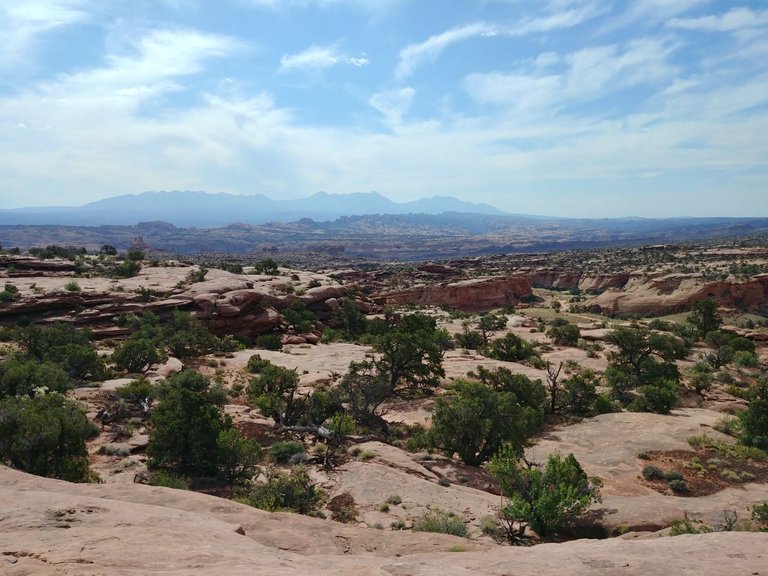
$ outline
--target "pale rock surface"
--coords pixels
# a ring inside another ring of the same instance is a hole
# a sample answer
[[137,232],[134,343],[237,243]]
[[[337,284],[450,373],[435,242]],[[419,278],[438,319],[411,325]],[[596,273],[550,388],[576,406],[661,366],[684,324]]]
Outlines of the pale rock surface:
[[[137,485],[77,485],[29,476],[0,466],[0,574],[7,576],[126,576],[161,574],[168,576],[191,576],[203,574],[225,574],[229,576],[276,575],[444,576],[451,575],[610,575],[645,576],[656,573],[707,576],[764,574],[768,565],[768,534],[733,532],[639,540],[585,540],[527,548],[494,546],[438,534],[373,530],[288,514],[270,514],[210,496],[169,489]],[[448,552],[453,547],[466,552]]]

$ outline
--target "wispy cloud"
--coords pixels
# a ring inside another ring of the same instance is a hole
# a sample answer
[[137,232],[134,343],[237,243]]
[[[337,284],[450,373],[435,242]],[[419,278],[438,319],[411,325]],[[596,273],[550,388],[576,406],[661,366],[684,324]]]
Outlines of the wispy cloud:
[[396,75],[400,78],[406,78],[420,65],[436,58],[450,45],[469,38],[484,36],[493,36],[498,33],[493,26],[483,22],[478,22],[451,29],[433,36],[423,42],[410,45],[400,51],[400,61],[396,70]]
[[754,11],[748,8],[741,7],[739,8],[734,8],[722,15],[711,15],[694,18],[675,18],[668,22],[667,26],[674,28],[680,28],[689,30],[693,30],[715,32],[732,32],[747,29],[768,26],[768,11]]
[[313,6],[323,8],[346,5],[350,7],[359,9],[373,14],[380,15],[388,11],[405,0],[239,0],[242,4],[274,10],[281,10],[297,8],[307,8]]
[[299,70],[320,70],[332,67],[338,64],[344,63],[356,67],[362,67],[369,64],[369,60],[365,56],[353,57],[346,56],[342,54],[333,46],[312,46],[299,53],[282,56],[280,62],[282,71]]
[[369,103],[372,107],[381,113],[385,117],[386,123],[391,129],[396,129],[401,126],[403,117],[409,110],[415,94],[415,90],[410,87],[400,89],[376,93],[370,98]]
[[410,76],[418,66],[437,58],[449,45],[469,39],[480,37],[521,37],[533,34],[549,32],[573,27],[603,12],[604,8],[593,2],[585,2],[577,0],[563,0],[550,3],[550,8],[559,8],[566,5],[567,10],[558,10],[542,16],[523,19],[511,25],[503,24],[493,24],[481,21],[454,28],[432,36],[420,43],[409,45],[400,51],[400,61],[396,70],[396,77],[403,78]]
[[[560,57],[546,52],[533,62],[534,71],[521,70],[510,73],[495,72],[469,74],[464,81],[464,89],[477,101],[506,107],[510,111],[529,113],[533,110],[556,112],[563,106],[599,100],[613,93],[639,84],[654,85],[674,77],[676,69],[668,60],[676,48],[675,44],[658,39],[644,39],[629,42],[626,46],[612,45],[588,47]],[[554,67],[562,70],[557,74]]]
[[86,9],[90,3],[88,0],[32,0],[18,1],[8,0],[0,3],[0,69],[21,64],[27,59],[29,50],[33,48],[38,36],[55,29],[86,21],[90,18]]

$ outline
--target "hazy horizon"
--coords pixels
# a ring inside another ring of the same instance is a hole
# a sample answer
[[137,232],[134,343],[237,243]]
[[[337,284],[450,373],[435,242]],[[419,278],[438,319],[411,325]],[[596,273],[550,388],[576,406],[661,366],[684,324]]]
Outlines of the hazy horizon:
[[489,205],[509,213],[578,218],[768,216],[768,11],[763,1],[685,0],[549,0],[533,3],[510,0],[226,0],[217,4],[195,0],[163,0],[125,4],[78,0],[0,1],[0,208],[83,205],[104,198],[155,190],[197,190],[238,195],[263,194],[275,200],[307,198],[319,191],[342,194],[375,191],[399,204],[439,195]]

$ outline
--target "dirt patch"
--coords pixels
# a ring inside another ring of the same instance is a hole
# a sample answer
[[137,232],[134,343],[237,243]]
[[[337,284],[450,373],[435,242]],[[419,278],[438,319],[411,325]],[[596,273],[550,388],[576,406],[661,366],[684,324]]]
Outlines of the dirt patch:
[[688,489],[677,493],[671,489],[668,480],[661,478],[647,480],[641,476],[640,482],[663,494],[690,497],[707,496],[721,491],[728,487],[742,485],[748,483],[768,483],[768,462],[730,458],[713,449],[705,449],[697,451],[684,450],[662,451],[649,451],[644,453],[645,458],[641,459],[643,468],[653,465],[665,472],[679,472]]
[[328,504],[327,507],[331,514],[331,518],[335,521],[346,523],[350,523],[355,521],[359,512],[358,512],[355,501],[351,494],[347,491],[332,498]]

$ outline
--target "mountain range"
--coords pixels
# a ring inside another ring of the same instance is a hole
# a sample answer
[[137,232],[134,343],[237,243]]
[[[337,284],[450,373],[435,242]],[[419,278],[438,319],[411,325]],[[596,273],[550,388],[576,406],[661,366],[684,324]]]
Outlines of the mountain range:
[[214,194],[194,191],[169,191],[122,195],[97,201],[80,206],[56,206],[8,209],[0,209],[0,225],[70,225],[85,226],[108,225],[131,225],[145,221],[162,221],[185,227],[208,227],[225,226],[232,223],[261,224],[272,222],[290,222],[307,218],[320,221],[333,220],[343,216],[387,214],[438,214],[451,212],[496,215],[504,215],[502,211],[487,204],[466,202],[452,197],[436,196],[403,203],[395,202],[376,192],[341,194],[317,193],[307,198],[287,200],[274,200],[264,195],[235,195],[223,193]]

